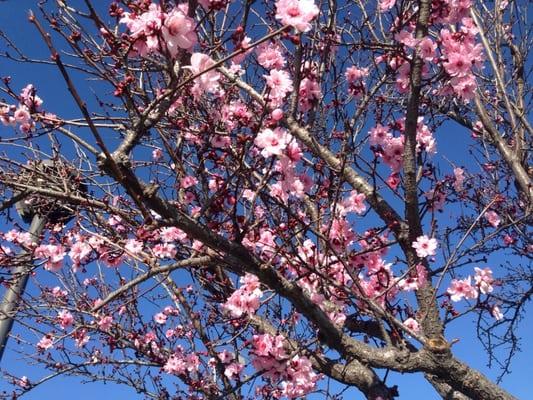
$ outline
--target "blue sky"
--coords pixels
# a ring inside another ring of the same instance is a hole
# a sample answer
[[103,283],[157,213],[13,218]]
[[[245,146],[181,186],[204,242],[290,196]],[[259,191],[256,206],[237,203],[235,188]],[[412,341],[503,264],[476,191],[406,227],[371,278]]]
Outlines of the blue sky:
[[[73,116],[77,115],[74,105],[55,66],[20,64],[16,64],[0,59],[0,76],[11,75],[13,79],[12,87],[17,90],[31,82],[39,89],[39,96],[43,98],[47,106],[65,116]],[[71,400],[74,396],[77,400],[92,399],[100,395],[110,399],[133,399],[142,398],[129,388],[101,382],[83,384],[78,378],[61,377],[50,381],[35,389],[24,397],[29,400]],[[26,51],[30,54],[46,58],[47,54],[33,27],[27,21],[27,10],[35,3],[31,0],[25,1],[8,0],[0,3],[0,27]],[[498,375],[499,370],[489,371],[486,366],[487,358],[481,345],[475,337],[472,323],[466,318],[450,325],[447,334],[448,339],[460,338],[459,342],[453,346],[457,356],[493,379]],[[516,356],[512,365],[512,373],[504,378],[502,386],[519,398],[530,398],[532,393],[527,382],[531,375],[530,360],[533,345],[526,340],[522,342],[522,352]],[[402,399],[440,399],[433,390],[420,376],[391,374],[387,384],[398,384]],[[460,165],[468,164],[467,153],[458,152],[454,143],[459,140],[468,140],[468,134],[455,125],[445,124],[436,134],[440,153],[446,154],[450,159]],[[17,345],[12,339],[3,361],[6,368],[21,375],[40,377],[48,374],[39,367],[29,367],[10,349]],[[521,324],[519,335],[527,338],[533,331],[533,320],[530,314]],[[0,379],[0,392],[10,388]],[[92,102],[91,92],[86,91],[87,101]],[[0,229],[5,229],[4,222],[0,220]],[[16,326],[14,333],[21,328]],[[308,398],[321,398],[316,395]],[[0,135],[4,128],[0,126]],[[348,398],[360,398],[355,395]]]

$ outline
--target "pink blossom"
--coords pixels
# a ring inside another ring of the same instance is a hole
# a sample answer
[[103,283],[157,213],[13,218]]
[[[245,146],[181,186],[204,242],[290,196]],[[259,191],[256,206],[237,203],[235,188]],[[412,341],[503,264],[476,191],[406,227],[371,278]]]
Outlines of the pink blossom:
[[191,18],[187,16],[178,8],[174,8],[171,12],[166,15],[162,29],[162,33],[167,49],[172,56],[176,56],[180,48],[182,49],[189,50],[197,43],[197,37],[195,31],[195,21]]
[[366,77],[368,76],[369,72],[368,68],[359,68],[355,66],[352,66],[347,68],[345,73],[345,77],[348,83],[354,83],[360,81]]
[[27,376],[23,376],[19,379],[16,379],[15,382],[16,385],[22,388],[28,388],[30,385],[29,378],[28,380]]
[[399,42],[410,48],[414,48],[416,45],[417,41],[414,36],[413,32],[407,31],[405,29],[394,35],[394,39]]
[[280,46],[277,44],[269,42],[270,43],[264,43],[258,46],[256,50],[257,54],[257,60],[259,64],[263,67],[267,69],[276,69],[281,70],[285,65],[286,61],[284,57]]
[[311,26],[310,22],[319,14],[319,8],[315,5],[313,0],[276,0],[276,19],[280,20],[283,25],[290,25],[300,32],[306,32],[310,30]]
[[75,270],[80,265],[88,261],[93,249],[86,241],[79,240],[71,246],[68,255],[71,259],[74,265]]
[[89,342],[90,338],[90,337],[85,329],[81,329],[74,332],[73,336],[75,339],[75,343],[76,347],[81,348],[82,348]]
[[436,253],[436,249],[438,244],[436,239],[432,238],[431,239],[424,235],[418,237],[416,241],[411,245],[416,251],[418,257],[423,258],[430,256],[434,256]]
[[44,335],[37,344],[37,349],[40,351],[44,351],[53,348],[53,341],[51,336],[47,335]]
[[235,357],[234,353],[229,352],[229,351],[225,349],[220,353],[219,352],[218,357],[222,363],[227,364],[234,360],[235,358]]
[[271,70],[269,75],[264,75],[267,85],[270,90],[269,96],[276,101],[281,101],[287,94],[293,90],[293,84],[288,72],[284,70]]
[[502,320],[504,318],[504,314],[501,311],[499,306],[497,305],[493,305],[491,308],[491,315],[498,321]]
[[61,269],[64,258],[66,254],[65,249],[60,245],[41,245],[35,248],[35,252],[34,253],[35,257],[40,258],[47,259],[45,265],[45,269],[51,271],[55,272]]
[[161,159],[163,155],[163,151],[159,148],[157,148],[152,151],[152,159],[155,161],[157,161]]
[[497,228],[501,222],[501,220],[498,214],[494,211],[488,211],[485,213],[485,217],[489,223],[492,227]]
[[303,112],[309,111],[312,107],[313,103],[321,98],[321,91],[320,86],[315,79],[304,78],[300,83],[299,94],[299,109]]
[[410,275],[398,281],[398,286],[401,290],[409,292],[409,291],[418,290],[427,283],[427,271],[425,267],[421,264],[417,264],[416,269],[416,275]]
[[443,65],[447,72],[452,76],[464,76],[470,72],[472,63],[468,59],[469,55],[467,54],[455,52],[448,55],[448,61],[444,62]]
[[403,323],[406,327],[415,333],[418,333],[420,330],[419,323],[413,318],[407,318]]
[[158,324],[165,324],[167,320],[167,315],[161,312],[160,312],[154,315],[154,321]]
[[199,93],[204,92],[211,92],[215,91],[218,87],[218,82],[220,78],[220,74],[214,69],[207,72],[203,72],[212,66],[216,63],[210,57],[204,54],[200,53],[193,53],[191,57],[191,62],[190,69],[194,75],[202,74],[194,80],[196,89]]
[[111,328],[113,321],[113,317],[111,316],[103,316],[101,317],[100,317],[97,323],[100,330],[101,329],[103,331],[107,331]]
[[167,243],[177,241],[182,242],[186,240],[187,236],[185,232],[184,232],[180,229],[176,227],[165,227],[160,229],[160,237],[163,242]]
[[183,358],[176,355],[171,355],[168,359],[163,368],[164,371],[170,374],[179,375],[185,373],[187,365],[186,364]]
[[60,325],[62,329],[65,329],[69,327],[73,324],[74,318],[72,314],[68,311],[67,310],[63,310],[58,313],[58,318],[57,316]]
[[162,259],[167,258],[171,259],[175,257],[177,253],[176,245],[167,243],[162,243],[164,244],[158,244],[153,247],[152,250],[155,256]]
[[489,267],[482,269],[475,266],[475,274],[474,278],[475,282],[478,287],[480,292],[484,294],[488,294],[492,292],[493,288],[492,284],[494,283],[494,279],[492,275],[492,271]]
[[240,372],[244,369],[244,365],[240,363],[236,362],[230,364],[225,368],[224,373],[225,376],[230,379],[237,379],[239,376]]
[[379,11],[381,12],[385,12],[389,10],[395,5],[396,1],[397,0],[379,0]]
[[15,111],[14,115],[15,121],[21,124],[26,123],[30,120],[31,117],[30,114],[28,110],[25,106],[21,106]]
[[165,16],[158,4],[152,3],[149,8],[148,11],[139,15],[128,13],[124,13],[119,22],[121,23],[125,23],[130,32],[130,37],[133,42],[133,48],[136,53],[141,56],[146,56],[148,53],[160,51],[160,46],[158,36],[161,31],[162,23]]
[[253,315],[260,306],[260,299],[263,294],[259,287],[259,281],[257,277],[248,273],[243,277],[241,279],[242,286],[233,293],[223,305],[222,308],[234,318],[238,318],[245,314]]
[[127,239],[124,247],[127,251],[134,255],[136,255],[143,251],[143,242],[133,239]]
[[198,181],[195,177],[191,176],[186,176],[180,180],[180,188],[185,189],[186,189],[195,185],[199,182]]
[[420,51],[420,55],[424,60],[428,61],[432,61],[435,56],[435,51],[437,47],[435,43],[433,42],[431,38],[427,37],[419,41],[418,46],[418,47]]
[[464,170],[461,168],[454,168],[454,176],[455,178],[453,186],[456,191],[459,192],[463,190],[464,178],[465,180],[464,174]]
[[448,295],[449,294],[452,301],[457,302],[464,298],[469,299],[476,299],[478,296],[478,292],[475,286],[472,286],[471,281],[471,277],[469,276],[462,280],[454,279],[451,281],[450,286],[447,290]]
[[292,136],[286,132],[286,130],[282,128],[277,128],[273,130],[266,128],[258,134],[254,142],[255,145],[262,149],[261,153],[264,158],[267,158],[273,155],[280,156],[287,145],[291,140]]

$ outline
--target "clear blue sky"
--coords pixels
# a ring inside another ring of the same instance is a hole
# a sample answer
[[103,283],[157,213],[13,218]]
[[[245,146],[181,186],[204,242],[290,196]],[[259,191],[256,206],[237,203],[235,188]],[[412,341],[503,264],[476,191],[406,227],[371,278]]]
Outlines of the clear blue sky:
[[[0,59],[0,76],[11,75],[13,79],[13,88],[18,90],[28,83],[32,83],[39,89],[39,94],[44,100],[47,109],[69,116],[78,115],[59,75],[55,67],[8,63],[4,59]],[[25,396],[26,400],[72,400],[88,400],[103,396],[107,399],[134,399],[141,398],[131,389],[111,384],[95,383],[82,384],[79,379],[60,377],[41,386]],[[9,0],[0,3],[0,27],[28,53],[37,56],[42,56],[47,54],[33,27],[27,21],[27,11],[35,2],[28,0]],[[499,370],[489,371],[486,367],[487,357],[481,345],[475,338],[474,325],[465,319],[450,326],[447,335],[448,339],[461,338],[453,348],[458,357],[494,379]],[[529,389],[532,374],[530,368],[533,346],[527,339],[522,342],[522,352],[516,356],[512,365],[512,373],[504,378],[502,386],[518,397],[525,399],[533,398],[533,389]],[[388,384],[399,384],[401,399],[440,399],[433,390],[422,378],[415,376],[394,374],[389,377]],[[439,152],[445,154],[459,165],[468,163],[466,153],[462,154],[455,151],[446,151],[454,148],[453,143],[458,140],[466,140],[467,134],[455,125],[445,125],[437,134]],[[5,365],[10,371],[36,378],[44,376],[48,373],[37,367],[29,367],[12,352],[8,350],[4,360]],[[530,314],[521,324],[520,335],[527,338],[533,333],[533,320]],[[0,392],[10,388],[0,379]],[[0,229],[5,229],[4,223],[0,220]],[[92,94],[87,91],[88,101]],[[16,345],[12,340],[9,347]],[[4,128],[0,126],[0,134]]]

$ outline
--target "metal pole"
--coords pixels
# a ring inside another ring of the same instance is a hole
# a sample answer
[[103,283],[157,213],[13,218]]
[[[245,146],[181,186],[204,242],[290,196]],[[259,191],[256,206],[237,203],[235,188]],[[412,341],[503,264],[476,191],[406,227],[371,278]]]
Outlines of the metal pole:
[[[0,308],[0,364],[2,359],[7,342],[14,320],[19,301],[24,293],[30,273],[30,267],[24,264],[19,266],[14,270],[12,275],[15,281],[12,285],[7,287]],[[33,239],[37,241],[46,224],[47,218],[38,214],[34,214],[29,231]],[[23,254],[27,253],[24,250]]]

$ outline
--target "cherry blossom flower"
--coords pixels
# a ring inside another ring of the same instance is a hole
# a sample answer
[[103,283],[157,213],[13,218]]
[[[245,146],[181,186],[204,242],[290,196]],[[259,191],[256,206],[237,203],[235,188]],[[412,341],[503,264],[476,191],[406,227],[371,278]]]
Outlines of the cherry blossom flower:
[[225,376],[230,379],[237,379],[239,376],[240,372],[244,369],[244,365],[240,363],[236,362],[230,364],[225,368],[224,373]]
[[167,315],[161,312],[160,312],[154,315],[154,321],[158,324],[165,324],[167,320]]
[[428,238],[426,234],[418,237],[416,241],[411,245],[416,251],[418,257],[423,258],[430,256],[434,256],[436,253],[436,249],[438,244],[436,239],[432,238]]
[[45,269],[50,271],[55,272],[61,269],[63,262],[63,260],[66,254],[64,247],[60,245],[53,245],[50,244],[46,245],[41,245],[35,248],[34,254],[36,258],[40,258],[47,259],[45,265]]
[[453,169],[455,179],[453,185],[454,189],[458,192],[462,191],[463,190],[464,180],[465,179],[464,174],[464,170],[461,168],[459,168],[458,167]]
[[407,318],[403,323],[406,327],[415,333],[418,333],[420,330],[419,323],[413,318]]
[[72,314],[68,311],[67,310],[63,310],[58,313],[58,318],[57,316],[60,325],[62,329],[65,329],[69,327],[73,324],[74,318]]
[[313,0],[276,0],[276,19],[280,20],[283,25],[290,25],[300,32],[306,32],[310,30],[311,26],[310,22],[319,14],[319,10]]
[[194,80],[195,84],[195,88],[192,89],[196,94],[200,94],[203,92],[214,92],[218,87],[218,82],[220,78],[220,74],[216,70],[212,70],[205,72],[208,68],[212,67],[215,63],[209,56],[201,53],[193,53],[191,56],[191,65],[189,67],[194,75],[202,74]]
[[14,384],[22,388],[28,388],[30,387],[30,383],[28,378],[26,377],[28,376],[23,376],[19,379],[16,379]]
[[234,318],[238,318],[246,314],[253,315],[260,306],[260,299],[263,294],[259,287],[259,281],[257,277],[248,273],[240,279],[242,286],[233,293],[221,307]]
[[256,50],[258,63],[263,67],[267,69],[275,69],[280,70],[286,65],[286,60],[279,45],[271,42],[267,43],[264,43],[258,46]]
[[280,156],[291,140],[292,136],[286,132],[283,128],[277,128],[273,130],[266,128],[258,134],[254,142],[255,145],[262,149],[261,154],[265,159],[273,155]]
[[270,98],[274,100],[276,104],[284,98],[287,94],[293,90],[293,84],[288,72],[284,70],[271,70],[269,74],[264,76],[267,85],[270,90]]
[[185,373],[187,366],[183,358],[180,357],[176,355],[171,355],[168,359],[163,368],[164,371],[170,374],[179,375]]
[[162,158],[163,154],[163,151],[159,148],[157,148],[152,151],[152,158],[154,161],[158,161]]
[[100,330],[101,329],[103,331],[108,331],[111,327],[113,323],[113,317],[111,316],[101,316],[98,321],[97,324]]
[[177,253],[176,245],[168,243],[164,243],[162,244],[158,244],[153,247],[152,250],[155,256],[162,259],[166,258],[171,259],[175,257]]
[[491,315],[498,321],[502,320],[504,318],[504,314],[501,311],[499,306],[497,305],[493,305],[491,308]]
[[47,335],[44,335],[37,344],[37,349],[40,351],[45,351],[50,349],[53,348],[53,340],[51,336]]
[[492,270],[488,267],[483,269],[476,267],[474,267],[475,273],[474,280],[479,289],[480,292],[484,294],[488,294],[492,292],[494,288],[493,288],[492,284],[494,283],[494,279],[492,275]]
[[389,10],[395,5],[396,1],[397,0],[379,0],[379,11],[381,12],[385,12]]
[[447,290],[448,295],[449,294],[452,301],[457,302],[464,298],[469,299],[476,299],[478,296],[478,292],[475,286],[472,286],[471,281],[471,277],[469,276],[466,278],[461,280],[455,279],[451,280],[450,286]]
[[432,61],[435,56],[435,51],[437,47],[435,43],[433,42],[431,38],[427,37],[421,39],[418,44],[418,47],[420,51],[420,55],[424,60],[428,61]]
[[135,239],[127,239],[124,247],[127,251],[134,255],[136,255],[143,251],[143,242],[139,241]]
[[501,222],[501,218],[499,216],[495,211],[488,211],[485,213],[485,217],[489,223],[492,227],[497,228]]
[[175,57],[178,53],[179,49],[191,50],[198,40],[195,31],[195,23],[193,19],[185,15],[182,11],[175,7],[171,12],[167,14],[164,20],[164,24],[162,27],[162,35],[166,45],[166,47],[170,54]]
[[184,189],[186,189],[195,185],[199,182],[198,181],[195,177],[191,176],[186,176],[180,180],[180,187]]

